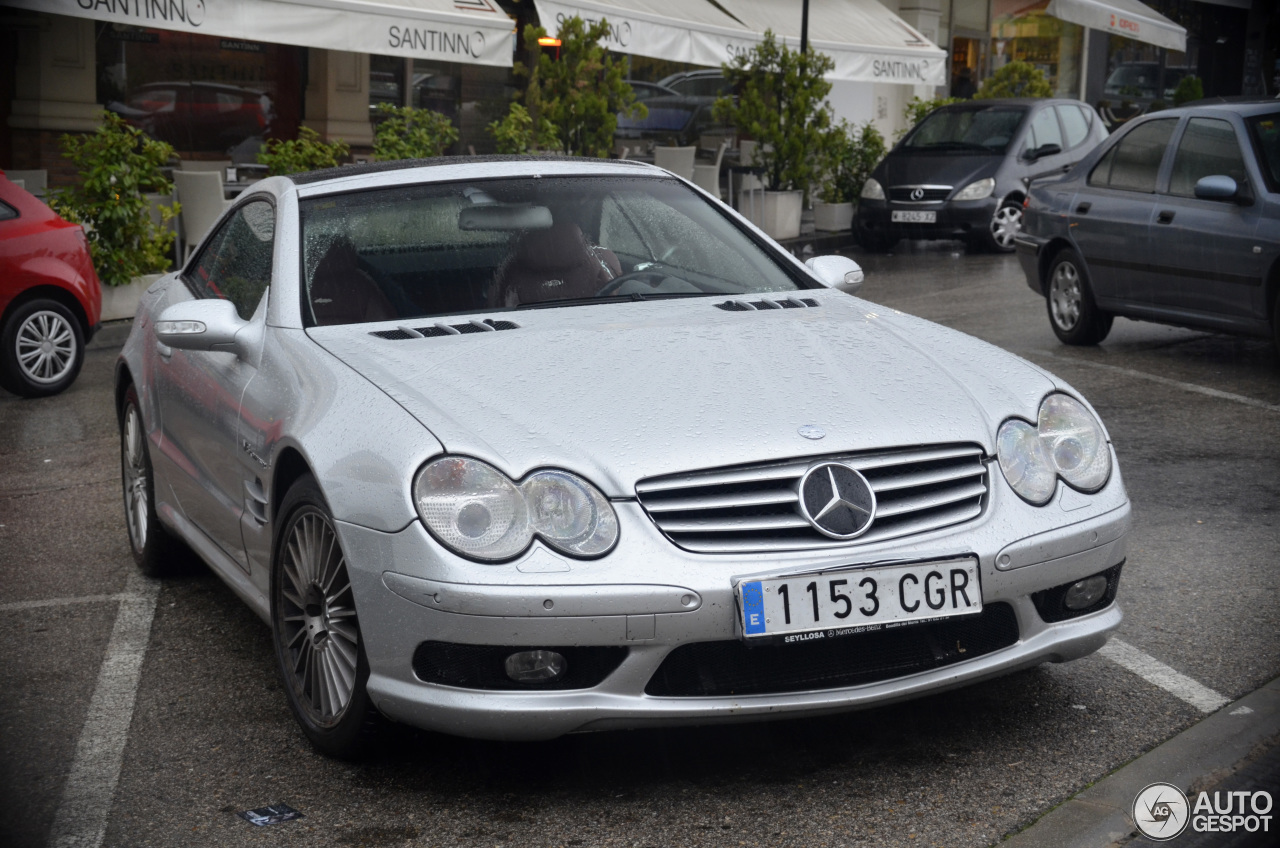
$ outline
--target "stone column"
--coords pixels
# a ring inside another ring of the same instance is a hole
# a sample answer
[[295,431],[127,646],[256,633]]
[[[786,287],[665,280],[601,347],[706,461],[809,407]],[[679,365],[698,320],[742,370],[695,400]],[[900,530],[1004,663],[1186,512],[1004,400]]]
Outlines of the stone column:
[[373,139],[369,110],[369,56],[365,54],[316,48],[308,48],[308,80],[305,95],[305,118],[303,124],[317,131],[324,140],[342,139],[354,148],[371,146]]

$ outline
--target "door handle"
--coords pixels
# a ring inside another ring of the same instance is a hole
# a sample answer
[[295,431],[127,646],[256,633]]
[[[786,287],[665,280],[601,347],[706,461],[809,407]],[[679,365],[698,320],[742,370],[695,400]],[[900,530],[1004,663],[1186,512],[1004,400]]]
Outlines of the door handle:
[[1087,214],[1091,207],[1091,203],[1087,202],[1081,202],[1076,208],[1076,214]]
[[1175,218],[1175,211],[1165,210],[1159,213],[1156,220],[1158,224],[1170,224]]

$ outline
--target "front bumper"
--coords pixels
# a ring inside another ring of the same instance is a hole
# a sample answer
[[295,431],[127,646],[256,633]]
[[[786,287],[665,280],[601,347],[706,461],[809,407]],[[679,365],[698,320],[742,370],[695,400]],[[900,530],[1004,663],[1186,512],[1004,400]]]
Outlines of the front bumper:
[[[1069,661],[1099,649],[1123,617],[1117,603],[1059,623],[1047,623],[1037,611],[1032,594],[1102,572],[1123,561],[1131,510],[1117,469],[1103,491],[1087,497],[1066,489],[1046,507],[1031,507],[1015,497],[994,467],[989,504],[979,519],[922,536],[833,551],[734,556],[685,553],[665,539],[635,502],[616,502],[622,536],[617,550],[591,562],[564,559],[536,546],[515,562],[499,565],[472,564],[443,552],[417,521],[398,533],[384,533],[344,522],[337,524],[352,577],[370,669],[368,691],[379,710],[394,720],[455,735],[499,739],[548,739],[571,732],[815,715],[885,704],[972,683],[1045,662]],[[961,553],[978,557],[984,606],[1007,603],[1017,620],[1017,638],[1007,647],[941,667],[859,685],[734,696],[656,696],[644,691],[668,654],[681,645],[739,639],[740,631],[732,587],[737,576],[797,573],[897,558],[934,559]],[[626,647],[626,657],[597,686],[560,691],[495,691],[423,682],[413,671],[414,652],[427,641],[462,645]]]
[[[865,232],[895,238],[922,239],[966,239],[986,234],[1000,200],[994,196],[983,200],[973,201],[944,201],[933,203],[909,203],[889,201],[861,200],[857,207],[857,222],[859,229]],[[892,222],[893,211],[934,212],[937,217],[935,223],[914,223]]]

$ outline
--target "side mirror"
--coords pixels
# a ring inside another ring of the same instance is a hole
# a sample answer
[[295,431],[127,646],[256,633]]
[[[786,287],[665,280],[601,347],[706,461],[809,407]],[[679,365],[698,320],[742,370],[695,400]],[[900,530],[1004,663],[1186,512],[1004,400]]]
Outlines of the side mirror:
[[805,264],[823,284],[829,287],[841,286],[850,294],[856,293],[864,281],[864,274],[860,266],[853,260],[847,257],[838,255],[827,255],[807,259]]
[[1240,193],[1240,187],[1234,179],[1225,175],[1211,175],[1199,179],[1194,187],[1194,194],[1198,199],[1219,200],[1228,200],[1235,199]]
[[1058,154],[1062,152],[1061,146],[1053,143],[1048,143],[1036,148],[1029,150],[1026,155],[1030,161],[1035,161],[1041,158]]
[[233,302],[217,299],[187,301],[168,307],[160,316],[155,325],[158,341],[170,347],[186,350],[240,352],[236,342],[236,335],[250,323],[240,318]]

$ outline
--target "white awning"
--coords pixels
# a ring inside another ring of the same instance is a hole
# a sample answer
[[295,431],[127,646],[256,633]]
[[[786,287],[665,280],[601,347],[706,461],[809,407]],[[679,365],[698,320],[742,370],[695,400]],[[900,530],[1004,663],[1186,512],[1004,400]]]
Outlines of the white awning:
[[[717,0],[716,6],[706,0],[534,0],[544,26],[553,33],[563,18],[576,15],[588,20],[606,19],[611,27],[604,44],[614,51],[692,64],[717,66],[759,43],[767,28],[793,48],[798,47],[801,21],[801,0]],[[875,0],[844,0],[840,2],[810,2],[810,46],[836,61],[829,79],[938,85],[946,82],[946,53]]]
[[267,42],[375,54],[510,67],[513,55],[514,23],[492,0],[4,0],[4,4],[41,12],[150,28],[179,31],[257,42]]
[[1186,29],[1137,0],[1051,0],[1045,12],[1050,16],[1088,28],[1103,31],[1179,52],[1186,51]]

